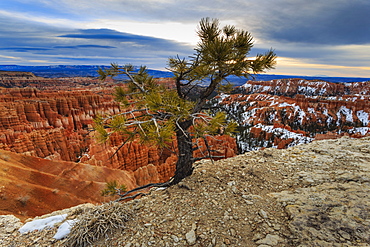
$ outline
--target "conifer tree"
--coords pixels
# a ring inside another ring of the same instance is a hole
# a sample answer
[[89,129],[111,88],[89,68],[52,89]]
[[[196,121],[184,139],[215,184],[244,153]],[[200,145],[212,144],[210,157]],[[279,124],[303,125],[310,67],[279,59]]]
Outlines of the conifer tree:
[[116,115],[97,119],[95,128],[100,134],[102,140],[108,139],[111,133],[118,132],[128,141],[138,138],[145,142],[155,143],[160,147],[166,147],[172,140],[173,136],[176,136],[178,157],[175,174],[168,184],[175,184],[192,173],[194,138],[202,137],[206,135],[225,134],[232,132],[236,127],[234,123],[227,122],[225,113],[217,113],[214,117],[210,116],[204,108],[207,101],[215,92],[230,90],[231,86],[226,77],[233,75],[247,78],[252,74],[261,73],[274,68],[276,56],[273,50],[269,50],[264,54],[260,54],[252,58],[248,57],[253,44],[253,38],[249,32],[237,29],[233,26],[228,25],[221,28],[218,19],[205,18],[200,21],[197,32],[200,39],[193,55],[188,58],[173,57],[168,59],[168,69],[173,72],[176,88],[171,90],[157,83],[147,72],[145,67],[141,67],[139,71],[134,73],[134,67],[130,65],[120,66],[112,63],[111,69],[98,70],[102,80],[109,76],[126,75],[129,79],[126,88],[118,87],[115,93],[116,100],[126,105],[128,110]]

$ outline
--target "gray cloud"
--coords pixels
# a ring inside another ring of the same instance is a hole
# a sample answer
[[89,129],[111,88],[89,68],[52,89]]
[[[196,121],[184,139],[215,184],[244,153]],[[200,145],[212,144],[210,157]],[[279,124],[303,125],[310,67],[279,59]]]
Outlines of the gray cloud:
[[[168,0],[155,1],[149,0],[112,0],[108,1],[94,0],[34,0],[32,5],[27,5],[22,11],[26,13],[44,13],[48,17],[52,16],[84,22],[93,22],[99,19],[123,20],[153,23],[177,22],[194,24],[194,31],[199,20],[204,17],[218,18],[222,21],[232,21],[237,27],[250,31],[257,41],[252,54],[274,48],[278,56],[297,59],[306,63],[365,67],[370,65],[370,17],[370,0],[364,0],[261,0],[257,1],[249,0],[190,0],[186,1]],[[55,63],[71,63],[107,64],[111,62],[144,64],[157,68],[164,67],[168,57],[176,55],[187,56],[193,53],[192,48],[174,41],[139,35],[135,35],[110,29],[78,29],[57,27],[18,19],[7,16],[0,17],[0,52],[0,63],[22,61],[17,59],[49,61]],[[37,3],[43,4],[40,9]]]
[[88,48],[96,48],[109,49],[116,48],[118,47],[110,46],[94,45],[77,45],[73,46],[56,46],[52,48],[58,48],[71,49]]
[[[76,30],[65,28],[57,28],[37,23],[28,23],[15,19],[6,18],[7,25],[0,25],[0,63],[5,64],[15,63],[18,64],[26,64],[36,60],[45,63],[74,63],[81,64],[85,63],[94,64],[109,64],[112,62],[141,64],[145,64],[154,68],[165,68],[168,57],[178,54],[185,55],[191,54],[192,48],[174,41],[132,34],[124,33],[109,29],[82,29]],[[5,20],[0,17],[0,20],[3,24]]]
[[[280,41],[300,43],[323,44],[339,45],[346,44],[370,44],[370,19],[367,14],[370,13],[370,1],[339,1],[328,0],[318,2],[314,1],[308,3],[305,1],[291,1],[287,8],[275,8],[268,13],[272,16],[271,20],[264,20],[259,30],[263,36],[269,39]],[[285,1],[286,5],[289,1]]]
[[[197,23],[201,18],[206,17],[218,18],[222,20],[235,20],[242,28],[252,31],[255,36],[261,39],[286,42],[326,44],[365,44],[370,43],[370,19],[368,15],[370,11],[370,0],[355,0],[351,1],[345,0],[261,0],[257,1],[249,0],[232,0],[228,1],[220,0],[189,0],[185,1],[169,0],[163,1],[141,0],[110,0],[109,3],[99,0],[48,0],[48,6],[56,11],[62,9],[69,15],[78,16],[83,19],[91,19],[93,15],[99,18],[115,19],[119,20],[123,18],[131,20],[152,22],[169,21],[187,23]],[[45,6],[45,1],[38,1]]]

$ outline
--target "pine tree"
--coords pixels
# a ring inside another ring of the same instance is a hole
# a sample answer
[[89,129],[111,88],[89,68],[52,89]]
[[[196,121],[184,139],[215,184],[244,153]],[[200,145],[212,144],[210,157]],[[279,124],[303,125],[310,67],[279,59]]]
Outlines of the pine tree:
[[153,142],[160,147],[166,147],[172,140],[172,136],[176,136],[178,157],[175,174],[169,184],[176,184],[192,173],[192,165],[195,160],[193,156],[193,139],[220,133],[226,134],[232,132],[236,127],[234,123],[226,121],[226,113],[218,113],[212,118],[204,108],[208,99],[217,92],[221,92],[225,90],[230,90],[231,86],[227,79],[231,75],[248,77],[256,73],[261,73],[274,68],[276,56],[272,49],[263,54],[259,54],[255,57],[249,58],[248,56],[253,45],[253,38],[249,32],[237,29],[233,26],[228,25],[221,28],[217,19],[204,18],[200,21],[197,32],[200,39],[193,55],[188,58],[173,57],[168,59],[168,69],[173,72],[176,88],[171,90],[157,83],[147,72],[145,67],[141,67],[139,71],[134,73],[134,67],[130,65],[120,66],[112,63],[111,69],[98,70],[102,80],[109,76],[126,75],[129,79],[126,88],[118,87],[115,93],[116,100],[126,105],[128,110],[119,114],[105,118],[97,118],[95,130],[99,132],[102,140],[107,140],[112,133],[117,132],[123,135],[127,141],[138,138],[143,141]]

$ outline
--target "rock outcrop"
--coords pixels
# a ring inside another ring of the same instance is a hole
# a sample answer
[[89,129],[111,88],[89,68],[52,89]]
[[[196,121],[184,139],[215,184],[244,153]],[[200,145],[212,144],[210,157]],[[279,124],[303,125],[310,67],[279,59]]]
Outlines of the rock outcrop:
[[87,149],[91,141],[88,137],[88,133],[95,116],[106,114],[114,114],[119,112],[120,108],[118,104],[114,102],[111,96],[101,96],[90,90],[77,90],[69,92],[67,91],[60,92],[56,90],[42,91],[31,88],[13,88],[9,89],[1,89],[2,98],[0,100],[0,148],[11,151],[43,158],[56,159],[58,158],[66,161],[77,161],[81,155],[83,151]]
[[281,96],[293,97],[298,94],[309,96],[322,96],[327,97],[331,96],[358,95],[370,95],[370,87],[368,81],[351,83],[335,83],[317,80],[306,80],[296,78],[298,79],[279,79],[268,81],[249,81],[245,84],[240,87],[237,91],[244,94],[265,93]]
[[[154,146],[144,145],[137,141],[127,143],[121,147],[121,145],[124,141],[121,136],[116,135],[111,138],[109,143],[93,143],[89,145],[89,150],[84,153],[79,161],[84,163],[116,169],[120,169],[134,172],[136,177],[140,176],[137,174],[145,174],[137,185],[143,185],[152,182],[169,180],[174,175],[175,169],[175,164],[177,160],[176,152],[177,146],[175,138],[171,145],[169,145],[173,150],[164,149],[160,149]],[[223,135],[221,136],[207,137],[208,144],[215,151],[211,152],[211,156],[219,157],[214,159],[228,158],[235,156],[238,152],[235,138],[229,136]],[[203,139],[194,140],[198,148],[194,153],[194,157],[202,157],[209,156],[208,151]],[[153,178],[151,181],[143,178]],[[151,168],[156,167],[156,172]]]

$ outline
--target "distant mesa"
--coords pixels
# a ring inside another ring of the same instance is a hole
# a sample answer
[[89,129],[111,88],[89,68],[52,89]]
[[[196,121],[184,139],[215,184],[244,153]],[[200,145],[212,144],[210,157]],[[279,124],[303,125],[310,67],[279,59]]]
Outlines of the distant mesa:
[[[31,72],[38,76],[50,78],[67,77],[97,77],[98,75],[97,71],[99,67],[104,68],[110,68],[106,65],[64,65],[42,66],[31,66],[9,65],[0,65],[0,70],[15,71],[24,71]],[[317,75],[317,76],[284,75],[266,74],[258,74],[254,76],[254,80],[259,81],[268,81],[276,79],[282,79],[301,78],[307,80],[321,80],[338,83],[341,82],[355,82],[370,81],[370,78],[348,77],[333,77]],[[148,69],[149,74],[156,78],[168,78],[173,76],[172,72],[150,69]],[[234,85],[239,86],[245,83],[245,79],[234,76],[228,78]]]
[[31,72],[13,71],[1,71],[0,69],[0,76],[3,80],[7,78],[12,79],[28,78],[26,79],[35,78],[37,77]]

